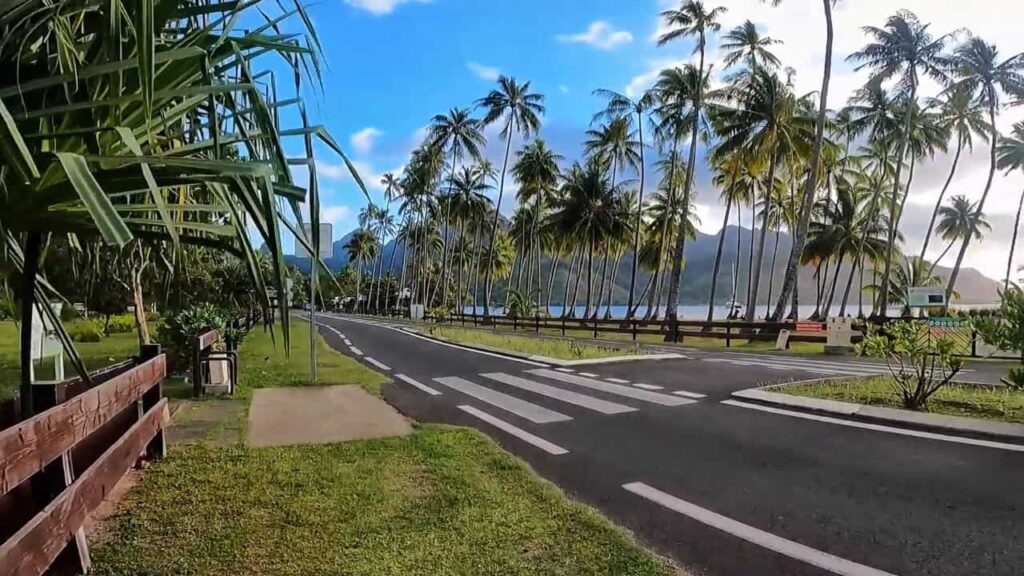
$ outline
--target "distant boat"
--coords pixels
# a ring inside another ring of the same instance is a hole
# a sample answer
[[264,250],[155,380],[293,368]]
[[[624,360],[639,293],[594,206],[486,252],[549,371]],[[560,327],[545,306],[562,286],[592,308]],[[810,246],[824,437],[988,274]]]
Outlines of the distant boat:
[[743,315],[744,305],[736,300],[737,291],[736,266],[734,262],[731,267],[732,279],[732,293],[730,299],[726,304],[729,310],[727,318],[730,320],[739,318]]

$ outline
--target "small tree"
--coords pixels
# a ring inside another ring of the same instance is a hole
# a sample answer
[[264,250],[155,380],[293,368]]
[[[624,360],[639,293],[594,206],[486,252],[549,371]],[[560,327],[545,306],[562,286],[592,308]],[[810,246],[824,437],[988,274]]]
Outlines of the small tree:
[[901,397],[904,407],[914,410],[926,410],[929,397],[951,381],[962,368],[962,360],[954,355],[954,342],[948,338],[933,336],[924,322],[901,321],[878,326],[869,326],[867,337],[861,345],[862,351],[870,356],[884,359],[892,376],[892,389]]
[[[999,317],[981,316],[973,318],[972,325],[986,343],[995,347],[1000,350],[1015,351],[1021,354],[1022,363],[1024,363],[1024,292],[1019,286],[1011,286],[1002,293],[1002,299]],[[1024,367],[1010,369],[1007,377],[1001,380],[1008,386],[1016,390],[1024,391]]]

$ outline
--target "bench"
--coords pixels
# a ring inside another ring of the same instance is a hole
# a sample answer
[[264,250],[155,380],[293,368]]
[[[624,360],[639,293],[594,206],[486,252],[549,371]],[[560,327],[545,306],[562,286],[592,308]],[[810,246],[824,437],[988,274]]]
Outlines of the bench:
[[797,321],[795,327],[795,332],[808,333],[819,333],[825,331],[823,324],[821,322],[813,321]]

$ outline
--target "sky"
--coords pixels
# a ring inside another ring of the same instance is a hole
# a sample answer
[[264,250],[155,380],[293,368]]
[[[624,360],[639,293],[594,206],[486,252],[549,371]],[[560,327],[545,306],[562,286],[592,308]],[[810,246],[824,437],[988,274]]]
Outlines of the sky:
[[[492,88],[499,73],[530,82],[533,90],[546,96],[541,136],[569,161],[580,157],[584,133],[604,101],[591,93],[600,87],[633,95],[652,85],[661,69],[691,61],[693,44],[685,40],[658,48],[659,12],[677,3],[667,0],[519,0],[499,3],[486,0],[324,0],[309,8],[325,52],[324,92],[306,95],[311,115],[326,126],[353,159],[375,202],[383,202],[380,176],[386,172],[400,173],[412,149],[422,142],[430,119],[455,107],[471,107]],[[938,35],[968,30],[997,45],[1004,57],[1024,51],[1020,22],[1024,21],[1024,3],[1017,0],[839,0],[835,10],[835,57],[829,107],[840,108],[867,77],[865,71],[857,72],[845,57],[867,43],[861,27],[880,26],[899,9],[913,10]],[[824,57],[824,22],[821,0],[785,0],[777,8],[758,0],[707,0],[705,5],[729,8],[721,20],[723,32],[749,19],[765,34],[783,42],[773,48],[785,66],[794,68],[797,92],[804,93],[819,90]],[[965,264],[995,279],[1004,277],[1014,217],[1024,185],[1024,174],[998,175],[985,210],[993,230],[983,241],[972,244]],[[357,213],[367,202],[339,161],[322,152],[317,161],[324,220],[333,223],[335,240],[357,226]],[[949,171],[952,155],[939,154],[919,166],[902,227],[907,253],[919,252],[934,204]],[[948,195],[963,194],[975,200],[981,196],[988,170],[988,145],[977,141],[972,153],[966,154]],[[724,210],[705,170],[698,170],[696,202],[702,232],[714,233],[721,229]],[[488,129],[486,155],[500,167],[504,147],[495,127]],[[1003,134],[1024,116],[1024,107],[1004,110],[997,123]],[[708,40],[708,60],[721,72],[717,35]],[[514,210],[514,183],[508,180],[503,212]],[[945,246],[934,241],[928,257],[937,257]],[[935,96],[938,86],[923,86],[922,96]],[[957,250],[952,250],[943,263],[952,264]],[[1023,249],[1015,263],[1024,266]],[[749,227],[749,213],[741,223]]]

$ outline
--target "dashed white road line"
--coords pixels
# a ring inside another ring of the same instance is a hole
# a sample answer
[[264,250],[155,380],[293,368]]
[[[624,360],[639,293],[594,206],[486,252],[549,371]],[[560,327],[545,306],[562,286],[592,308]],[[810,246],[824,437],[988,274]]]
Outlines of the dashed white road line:
[[1013,444],[962,437],[929,432],[847,420],[798,412],[732,400],[725,400],[722,404],[737,407],[832,424],[900,435],[990,448],[1018,452],[1024,452],[1024,445]]
[[579,375],[586,377],[593,378],[598,378],[601,377],[597,374],[584,372],[580,372]]
[[637,388],[648,390],[663,390],[665,387],[655,385],[651,385],[640,383],[636,383],[632,385]]
[[556,371],[567,373],[573,373],[576,371],[575,370],[567,368],[555,368]]
[[350,340],[346,339],[344,339],[343,342],[348,346],[352,346],[352,342]]
[[549,370],[540,369],[527,371],[528,373],[538,375],[542,377],[604,392],[666,406],[681,406],[695,403],[695,401],[659,393],[637,389],[633,387],[619,385],[597,380],[585,378],[577,375],[571,375]]
[[440,396],[442,393],[407,376],[402,374],[396,374],[395,377],[400,380],[409,384],[432,396]]
[[365,361],[383,370],[387,371],[391,371],[390,367],[375,359],[370,357],[364,357]]
[[615,378],[606,378],[607,381],[619,384],[628,384],[631,382],[628,380],[621,379]]
[[552,455],[563,455],[568,453],[568,450],[506,422],[468,405],[459,405],[459,409],[472,415],[495,427],[540,449]]
[[497,391],[457,377],[433,378],[437,383],[472,397],[525,419],[538,424],[569,421],[572,417]]
[[691,398],[698,399],[706,398],[706,395],[702,394],[685,391],[676,391],[671,393],[675,395]]
[[349,348],[353,354],[361,356],[363,356],[363,352],[358,348],[350,345]]
[[645,499],[706,525],[717,529],[767,549],[841,576],[894,576],[893,574],[848,560],[781,537],[721,515],[661,491],[641,482],[634,482],[623,485],[624,489]]

